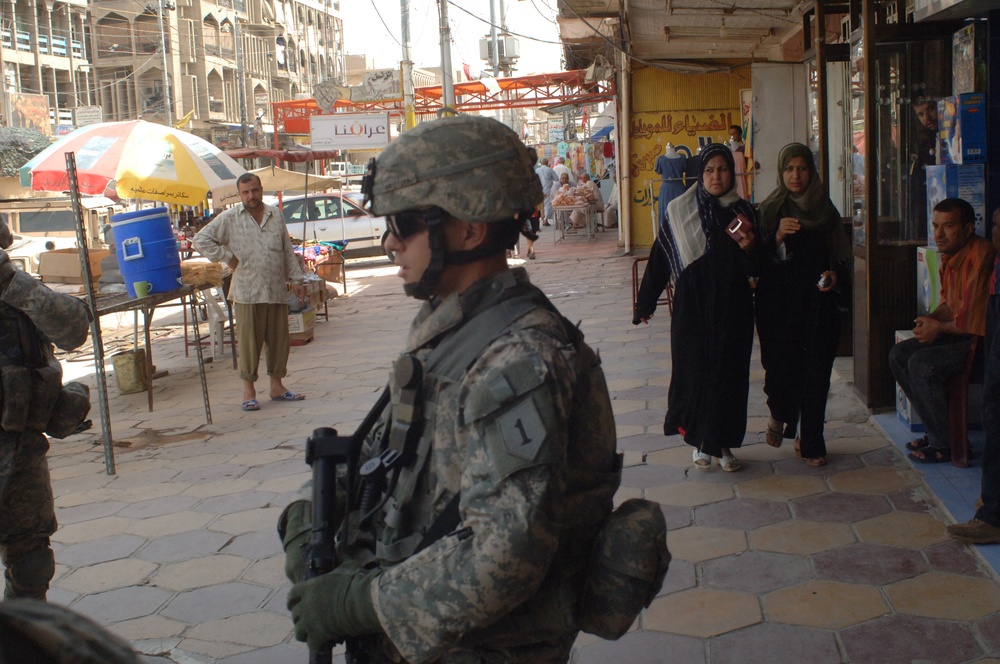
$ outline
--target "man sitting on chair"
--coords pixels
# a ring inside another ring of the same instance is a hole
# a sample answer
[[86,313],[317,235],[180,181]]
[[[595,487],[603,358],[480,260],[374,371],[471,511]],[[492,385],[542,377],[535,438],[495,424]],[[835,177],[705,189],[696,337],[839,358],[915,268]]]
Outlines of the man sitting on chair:
[[995,251],[990,242],[975,234],[975,213],[970,204],[961,199],[949,198],[938,203],[933,210],[932,226],[938,251],[942,252],[941,285],[941,305],[927,316],[919,316],[915,319],[914,338],[899,342],[890,350],[889,361],[893,375],[926,427],[926,436],[906,444],[912,460],[919,463],[939,463],[951,461],[949,429],[948,382],[954,376],[962,372],[966,364],[973,338],[985,334],[985,311],[989,279]]

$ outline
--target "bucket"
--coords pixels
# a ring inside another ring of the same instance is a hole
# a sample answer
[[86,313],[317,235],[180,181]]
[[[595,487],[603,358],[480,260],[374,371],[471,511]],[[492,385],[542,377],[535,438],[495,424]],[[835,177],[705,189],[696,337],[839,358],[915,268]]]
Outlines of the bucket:
[[115,248],[122,277],[130,297],[137,297],[134,286],[134,282],[149,282],[149,294],[164,293],[182,287],[180,260],[168,211],[166,207],[160,207],[115,215],[111,217]]
[[111,358],[119,391],[123,394],[130,394],[146,390],[146,370],[145,349],[140,348],[135,351],[125,351],[115,354]]

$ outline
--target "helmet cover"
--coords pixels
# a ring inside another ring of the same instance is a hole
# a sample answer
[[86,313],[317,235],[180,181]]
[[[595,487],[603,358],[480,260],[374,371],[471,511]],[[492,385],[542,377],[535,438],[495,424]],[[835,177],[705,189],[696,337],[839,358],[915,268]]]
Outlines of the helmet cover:
[[461,115],[423,123],[403,134],[387,146],[377,158],[371,184],[371,208],[374,214],[387,215],[421,207],[436,206],[458,219],[471,222],[488,222],[526,218],[544,198],[539,179],[534,171],[535,156],[511,129],[496,120],[479,116]]

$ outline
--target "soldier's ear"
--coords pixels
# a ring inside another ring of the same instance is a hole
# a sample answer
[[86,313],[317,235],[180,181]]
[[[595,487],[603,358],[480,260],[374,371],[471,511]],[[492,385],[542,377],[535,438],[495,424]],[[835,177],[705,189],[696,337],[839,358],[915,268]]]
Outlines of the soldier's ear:
[[449,249],[455,251],[462,251],[474,249],[484,244],[488,235],[489,225],[485,223],[476,223],[450,218],[445,225],[446,236],[450,238]]

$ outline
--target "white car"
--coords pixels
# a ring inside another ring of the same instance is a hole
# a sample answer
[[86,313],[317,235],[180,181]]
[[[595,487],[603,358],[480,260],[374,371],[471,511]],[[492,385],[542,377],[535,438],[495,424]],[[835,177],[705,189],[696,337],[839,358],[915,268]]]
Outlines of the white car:
[[392,259],[392,254],[384,248],[389,229],[384,217],[374,216],[343,194],[334,192],[285,199],[283,205],[283,215],[292,238],[333,242],[348,241],[345,253],[348,257],[384,255]]
[[75,239],[60,237],[39,237],[29,236],[13,233],[14,242],[6,251],[14,268],[37,275],[39,264],[39,254],[54,249],[63,249],[77,247]]

